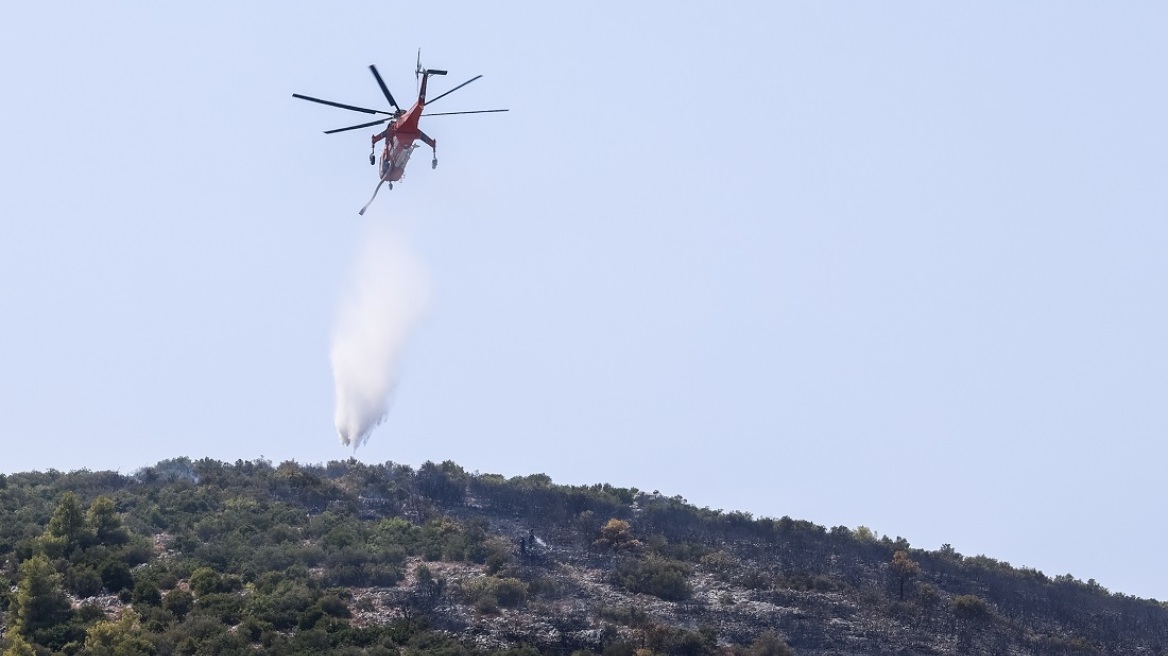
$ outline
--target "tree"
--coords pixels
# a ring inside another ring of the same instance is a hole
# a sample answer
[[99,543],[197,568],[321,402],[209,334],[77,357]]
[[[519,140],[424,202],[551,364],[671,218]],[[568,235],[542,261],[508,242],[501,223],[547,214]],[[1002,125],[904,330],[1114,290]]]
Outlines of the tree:
[[114,558],[110,558],[102,563],[99,572],[102,582],[105,588],[112,593],[117,593],[124,589],[129,589],[133,587],[134,583],[131,571],[125,562]]
[[3,652],[3,656],[38,656],[34,647],[19,634],[9,636],[9,647]]
[[641,543],[633,538],[631,533],[630,524],[626,521],[613,518],[609,520],[601,528],[599,537],[594,544],[599,547],[615,551],[631,550],[641,546]]
[[90,506],[86,515],[86,522],[93,533],[97,543],[112,546],[121,545],[128,541],[129,537],[115,508],[113,500],[105,496],[99,496]]
[[61,588],[61,578],[46,556],[36,555],[22,563],[20,569],[21,576],[13,603],[11,625],[15,632],[31,638],[34,631],[51,626],[62,621],[68,616],[70,605]]
[[423,564],[419,564],[415,570],[416,582],[415,589],[415,593],[422,600],[431,605],[437,602],[441,597],[445,589],[447,582],[444,577],[434,577],[430,568]]
[[230,589],[224,582],[223,577],[209,567],[200,567],[191,574],[189,582],[191,590],[195,595],[200,596],[220,592],[226,592]]
[[176,588],[168,592],[164,598],[162,604],[163,609],[170,612],[181,621],[194,606],[194,598],[192,594],[186,590],[180,588]]
[[146,639],[134,613],[124,611],[117,622],[107,621],[98,622],[87,630],[84,646],[87,656],[153,656],[155,649],[152,643]]
[[47,533],[51,536],[64,540],[66,554],[84,541],[87,531],[85,516],[80,504],[73,492],[69,491],[62,496],[48,524]]
[[904,600],[904,589],[907,581],[919,575],[921,570],[918,564],[910,559],[906,551],[902,550],[898,550],[894,554],[890,564],[891,570],[899,583],[899,599]]

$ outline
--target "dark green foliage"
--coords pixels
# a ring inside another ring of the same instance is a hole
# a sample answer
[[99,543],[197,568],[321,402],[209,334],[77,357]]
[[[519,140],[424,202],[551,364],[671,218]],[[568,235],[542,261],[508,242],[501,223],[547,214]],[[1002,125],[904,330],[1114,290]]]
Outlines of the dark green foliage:
[[104,586],[103,577],[92,567],[85,564],[69,568],[65,576],[64,584],[66,589],[79,598],[86,598],[95,596],[101,593]]
[[445,461],[439,465],[427,461],[419,469],[415,478],[418,491],[433,500],[449,504],[460,504],[467,488],[467,475],[461,467],[450,461]]
[[632,592],[654,595],[668,601],[679,601],[687,599],[692,592],[686,579],[690,572],[690,567],[684,563],[651,555],[645,558],[628,558],[619,562],[613,574],[614,583]]
[[120,560],[111,560],[106,561],[101,565],[100,572],[100,577],[104,588],[112,592],[116,592],[130,588],[134,585],[133,577],[127,564]]
[[245,602],[244,598],[237,594],[217,592],[197,596],[192,614],[217,618],[221,622],[229,626],[233,626],[242,620]]
[[136,606],[140,605],[147,606],[156,606],[160,605],[162,600],[161,593],[157,585],[153,580],[147,579],[143,579],[135,583],[132,595],[132,603]]
[[528,594],[527,585],[521,581],[513,578],[480,577],[466,582],[460,587],[459,596],[463,602],[474,606],[481,612],[493,613],[500,607],[514,608],[526,602]]
[[171,613],[177,618],[181,620],[187,615],[194,606],[194,598],[192,594],[186,590],[182,589],[174,589],[167,593],[162,602],[162,608]]

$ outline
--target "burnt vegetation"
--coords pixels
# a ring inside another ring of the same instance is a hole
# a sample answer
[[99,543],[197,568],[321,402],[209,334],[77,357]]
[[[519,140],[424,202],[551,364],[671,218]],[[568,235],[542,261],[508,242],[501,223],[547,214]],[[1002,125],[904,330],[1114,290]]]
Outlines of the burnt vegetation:
[[984,556],[963,556],[947,545],[936,551],[915,549],[904,538],[879,537],[868,528],[826,527],[787,517],[775,519],[694,507],[683,499],[608,485],[563,486],[542,475],[509,478],[468,472],[452,462],[411,467],[334,461],[322,466],[257,461],[224,462],[178,458],[126,475],[109,472],[37,472],[0,476],[0,648],[5,656],[67,655],[370,654],[756,655],[901,653],[1092,654],[1168,653],[1168,609],[1160,602],[1123,595],[1068,575],[1053,577]]

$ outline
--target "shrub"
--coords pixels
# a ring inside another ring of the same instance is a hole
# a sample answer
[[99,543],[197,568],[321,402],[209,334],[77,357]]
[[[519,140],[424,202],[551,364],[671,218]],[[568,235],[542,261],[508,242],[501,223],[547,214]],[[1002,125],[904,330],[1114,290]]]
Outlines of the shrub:
[[649,594],[668,601],[679,601],[687,599],[692,592],[686,578],[690,572],[689,566],[681,562],[651,556],[643,559],[634,558],[621,561],[613,574],[613,582],[631,592]]
[[135,584],[132,595],[132,604],[139,605],[156,606],[160,604],[162,600],[160,592],[157,585],[152,580],[141,580]]
[[202,596],[213,593],[225,591],[225,586],[221,576],[209,567],[200,567],[191,574],[189,582],[191,590],[198,596]]
[[104,587],[111,592],[117,593],[122,590],[130,588],[134,585],[133,577],[128,566],[123,562],[119,560],[108,560],[100,566],[100,576]]
[[499,610],[499,604],[497,598],[489,594],[485,594],[478,597],[474,602],[474,608],[479,612],[483,614],[496,614]]
[[195,613],[215,617],[228,626],[233,626],[239,623],[242,618],[244,603],[243,598],[235,594],[227,593],[212,593],[199,597],[195,605]]
[[79,566],[70,569],[66,574],[65,581],[66,588],[80,598],[92,597],[100,594],[103,586],[102,578],[96,570],[90,567]]
[[183,589],[174,589],[167,593],[162,602],[163,609],[172,613],[177,618],[182,620],[193,607],[194,603],[193,595],[189,592]]
[[794,656],[795,653],[789,645],[776,633],[772,631],[766,631],[756,638],[747,652],[748,656]]
[[988,619],[991,615],[991,611],[987,603],[982,599],[975,595],[963,595],[953,598],[951,604],[951,609],[957,617],[970,620],[983,620]]
[[465,602],[473,605],[482,612],[496,612],[482,609],[501,606],[506,607],[518,607],[526,601],[528,593],[528,586],[518,579],[510,578],[481,577],[463,583],[460,589],[460,595]]

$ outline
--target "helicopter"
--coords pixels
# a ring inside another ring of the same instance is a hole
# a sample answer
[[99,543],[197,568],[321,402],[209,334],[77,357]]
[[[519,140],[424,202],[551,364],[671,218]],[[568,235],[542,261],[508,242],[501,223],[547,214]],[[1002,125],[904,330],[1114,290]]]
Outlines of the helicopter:
[[417,101],[407,110],[401,109],[374,65],[368,67],[393,111],[371,109],[293,93],[295,98],[357,112],[375,115],[386,115],[381,119],[357,125],[323,131],[326,135],[389,123],[384,131],[372,135],[369,162],[372,166],[378,160],[375,155],[377,144],[383,141],[383,151],[379,159],[379,181],[369,201],[358,213],[363,215],[376,196],[383,183],[388,183],[391,190],[394,182],[401,180],[412,151],[419,146],[415,142],[420,141],[431,148],[433,153],[432,168],[436,168],[438,163],[436,149],[437,142],[418,127],[421,116],[439,116],[504,112],[509,109],[499,109],[430,113],[423,113],[425,107],[483,77],[478,75],[427,101],[426,96],[429,77],[448,75],[446,70],[422,68],[419,50],[415,73],[416,79],[420,79]]

